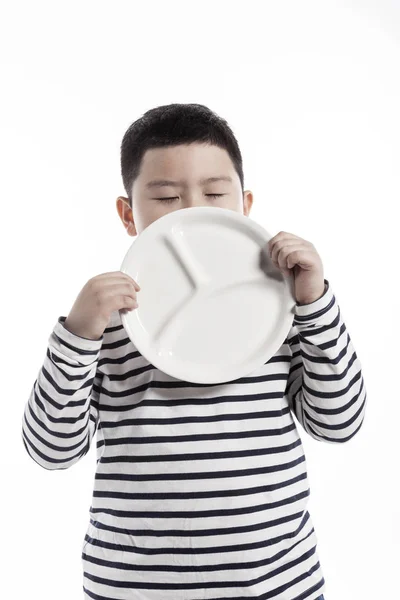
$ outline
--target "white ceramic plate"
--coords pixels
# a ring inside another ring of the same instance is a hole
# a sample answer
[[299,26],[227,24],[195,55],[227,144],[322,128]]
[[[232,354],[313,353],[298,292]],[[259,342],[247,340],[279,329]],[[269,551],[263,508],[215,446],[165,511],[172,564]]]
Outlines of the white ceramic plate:
[[184,381],[205,384],[232,381],[247,375],[264,364],[280,349],[292,325],[295,305],[292,276],[286,279],[268,258],[264,263],[260,262],[261,250],[272,237],[257,223],[248,217],[234,211],[217,207],[196,207],[176,210],[154,221],[135,238],[124,259],[120,270],[134,279],[142,287],[137,296],[139,307],[127,312],[120,310],[122,324],[137,350],[154,366],[173,377]]

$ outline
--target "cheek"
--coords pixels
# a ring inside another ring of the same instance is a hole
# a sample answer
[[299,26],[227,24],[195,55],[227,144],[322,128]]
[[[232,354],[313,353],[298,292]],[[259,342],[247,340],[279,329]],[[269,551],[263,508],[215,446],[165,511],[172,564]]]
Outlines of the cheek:
[[220,199],[222,200],[220,204],[218,205],[224,208],[225,208],[233,210],[242,214],[244,209],[243,204],[243,200],[241,197],[235,196],[231,196]]
[[158,219],[178,209],[172,205],[157,203],[146,208],[145,214],[143,214],[143,218],[147,226]]

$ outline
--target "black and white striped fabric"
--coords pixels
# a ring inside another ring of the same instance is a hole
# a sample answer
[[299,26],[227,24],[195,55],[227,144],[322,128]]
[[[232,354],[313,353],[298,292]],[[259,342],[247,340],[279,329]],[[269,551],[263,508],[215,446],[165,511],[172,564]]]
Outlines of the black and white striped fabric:
[[307,505],[310,492],[303,449],[295,420],[315,440],[340,444],[351,439],[361,427],[365,414],[366,393],[360,363],[327,279],[324,296],[309,305],[296,305],[292,329],[280,349],[268,362],[248,376],[223,384],[194,384],[172,378],[154,367],[137,351],[124,330],[118,310],[113,314],[101,339],[93,341],[74,335],[63,326],[66,317],[60,316],[50,336],[46,355],[25,408],[22,424],[22,440],[29,455],[44,469],[67,469],[87,454],[95,431],[97,438],[97,464],[87,532],[82,547],[84,597],[99,600],[242,600],[250,598],[281,600],[316,600],[324,591],[324,580],[317,552],[317,539]]

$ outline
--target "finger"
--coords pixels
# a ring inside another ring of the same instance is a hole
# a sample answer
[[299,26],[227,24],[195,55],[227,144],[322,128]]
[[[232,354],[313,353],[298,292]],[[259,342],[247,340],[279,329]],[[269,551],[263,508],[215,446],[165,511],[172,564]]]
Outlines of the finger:
[[313,259],[313,253],[309,249],[300,248],[291,250],[286,256],[285,267],[290,269],[297,265],[304,269],[307,269],[313,267],[315,261]]
[[279,254],[278,259],[278,265],[282,272],[289,275],[292,271],[291,271],[296,264],[303,263],[308,263],[304,253],[307,252],[302,245],[293,245],[284,247]]
[[121,274],[125,276],[129,281],[131,283],[134,285],[136,290],[139,291],[141,289],[138,283],[131,277],[126,273],[121,272]]
[[300,241],[306,241],[300,237],[288,232],[282,231],[279,232],[279,233],[274,236],[268,241],[267,245],[270,249],[271,248],[275,245],[276,242],[279,242],[290,239],[294,239]]
[[290,234],[288,234],[284,237],[280,234],[279,234],[273,238],[267,243],[267,247],[270,255],[272,257],[274,252],[278,248],[282,247],[284,244],[289,242],[290,239],[290,241],[299,243],[301,240],[297,237]]
[[110,280],[116,278],[120,278],[121,276],[125,279],[128,279],[129,282],[134,284],[135,288],[139,291],[140,290],[140,286],[127,274],[122,271],[118,270],[118,271],[107,272],[100,274],[96,276],[96,279],[105,279]]
[[279,257],[284,249],[288,247],[292,248],[294,247],[298,248],[299,247],[303,247],[301,242],[299,242],[299,240],[290,239],[292,240],[289,240],[277,242],[273,249],[271,254],[271,258],[274,263],[279,266],[281,266],[279,262]]

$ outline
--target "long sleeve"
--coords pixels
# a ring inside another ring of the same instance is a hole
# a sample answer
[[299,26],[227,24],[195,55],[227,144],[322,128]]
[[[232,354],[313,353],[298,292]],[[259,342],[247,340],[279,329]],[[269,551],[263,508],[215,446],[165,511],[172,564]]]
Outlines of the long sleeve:
[[31,458],[43,468],[50,470],[69,468],[87,453],[98,424],[98,398],[103,375],[97,369],[103,336],[98,340],[91,340],[75,335],[64,327],[65,316],[60,316],[50,336],[44,362],[39,372],[24,410],[21,433],[24,445]]
[[285,393],[288,397],[292,411],[306,432],[316,439],[330,443],[346,442],[352,438],[360,428],[364,419],[367,396],[360,363],[342,318],[339,306],[328,282],[325,278],[325,293],[315,302],[305,305],[296,304],[293,325],[287,339],[292,351],[290,370]]

